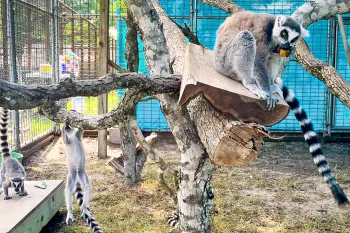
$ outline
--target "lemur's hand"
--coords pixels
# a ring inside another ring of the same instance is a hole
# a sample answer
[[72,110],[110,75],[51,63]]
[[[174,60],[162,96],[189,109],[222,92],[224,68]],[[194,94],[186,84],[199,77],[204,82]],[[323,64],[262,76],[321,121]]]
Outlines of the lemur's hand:
[[272,111],[276,106],[279,101],[279,100],[270,94],[267,99],[267,101],[266,108],[269,110],[267,111]]

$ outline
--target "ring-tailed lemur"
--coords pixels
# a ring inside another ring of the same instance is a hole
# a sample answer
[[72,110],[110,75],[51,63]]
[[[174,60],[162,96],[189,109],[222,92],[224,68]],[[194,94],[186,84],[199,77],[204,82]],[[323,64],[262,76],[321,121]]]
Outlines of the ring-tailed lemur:
[[1,187],[0,193],[4,192],[4,200],[8,200],[12,198],[8,193],[8,189],[13,186],[15,192],[21,196],[25,196],[28,195],[24,187],[24,182],[26,175],[25,169],[20,162],[16,159],[10,156],[10,153],[7,138],[8,138],[7,134],[7,130],[9,122],[9,110],[5,108],[0,108],[1,115],[0,118],[0,133],[2,157],[2,162],[0,172],[0,189]]
[[102,231],[93,217],[89,209],[89,204],[91,189],[89,179],[85,171],[85,153],[83,145],[81,138],[82,134],[81,130],[77,128],[73,128],[66,119],[63,124],[62,131],[62,135],[63,141],[66,146],[66,152],[68,168],[68,172],[66,185],[65,192],[67,211],[66,223],[68,224],[70,220],[73,221],[75,220],[72,212],[72,196],[74,191],[80,208],[82,212],[82,217],[86,219],[87,222],[90,226],[94,233],[102,233]]
[[292,91],[282,84],[282,80],[278,77],[279,69],[285,58],[280,56],[288,56],[295,46],[297,40],[301,37],[308,36],[308,31],[292,18],[284,16],[275,16],[267,14],[260,14],[247,11],[241,11],[227,18],[217,31],[217,37],[214,52],[215,59],[214,64],[217,70],[224,75],[242,82],[245,87],[262,99],[267,99],[267,109],[272,110],[278,101],[271,94],[276,92],[283,97],[294,112],[296,117],[300,124],[314,161],[320,173],[324,178],[328,184],[338,204],[343,205],[349,203],[348,199],[338,184],[326,161],[321,149],[320,141],[318,135],[313,131],[313,127],[311,122],[295,97]]

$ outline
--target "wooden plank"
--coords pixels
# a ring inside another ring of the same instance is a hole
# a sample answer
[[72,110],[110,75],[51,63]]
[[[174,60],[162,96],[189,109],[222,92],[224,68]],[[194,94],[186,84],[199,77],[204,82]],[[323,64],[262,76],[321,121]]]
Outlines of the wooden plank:
[[207,101],[219,112],[229,114],[238,120],[241,120],[247,122],[254,122],[266,126],[270,126],[276,124],[284,119],[289,114],[289,107],[283,99],[276,94],[273,95],[278,98],[279,102],[273,111],[267,111],[266,106],[266,100],[261,100],[255,95],[245,88],[242,83],[222,75],[216,71],[213,62],[213,51],[209,50],[197,45],[190,43],[187,47],[185,58],[182,82],[180,92],[179,105],[183,106],[187,105],[190,100],[202,94]]
[[3,200],[3,196],[1,194],[0,205],[0,211],[1,215],[0,222],[0,233],[22,233],[26,232],[35,233],[39,233],[41,230],[57,212],[64,203],[64,184],[63,180],[48,180],[46,189],[40,189],[33,186],[40,181],[25,181],[25,186],[29,196],[21,197],[15,194],[13,189],[8,190],[12,198],[11,200]]
[[[109,0],[100,0],[100,16],[99,39],[99,61],[98,76],[100,77],[106,75],[108,72],[108,42],[109,20]],[[98,158],[107,158],[107,130],[106,129],[102,130],[98,130]],[[102,114],[107,113],[108,109],[107,108],[108,105],[107,100],[107,93],[102,95],[98,96],[98,114]]]

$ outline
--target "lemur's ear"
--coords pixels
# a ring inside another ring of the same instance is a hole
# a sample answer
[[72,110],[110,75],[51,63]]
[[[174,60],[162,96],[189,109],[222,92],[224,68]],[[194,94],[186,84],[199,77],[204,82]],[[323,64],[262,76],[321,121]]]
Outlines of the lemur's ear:
[[309,37],[310,36],[309,31],[304,28],[301,26],[301,36],[304,37]]
[[285,23],[287,17],[282,15],[278,15],[276,18],[277,26],[280,27]]

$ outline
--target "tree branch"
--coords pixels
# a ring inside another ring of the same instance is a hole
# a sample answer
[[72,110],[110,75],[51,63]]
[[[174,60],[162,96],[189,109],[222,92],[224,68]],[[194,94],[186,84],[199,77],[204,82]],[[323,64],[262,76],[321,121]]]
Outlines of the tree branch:
[[298,40],[297,45],[298,48],[295,53],[295,57],[302,66],[305,69],[311,74],[318,78],[321,81],[326,84],[326,85],[335,96],[347,106],[350,108],[350,95],[349,97],[350,89],[350,85],[346,81],[336,70],[333,66],[330,66],[315,58],[312,54],[305,41],[301,39],[302,40]]
[[104,77],[94,80],[78,80],[66,79],[57,84],[41,86],[27,86],[0,80],[0,106],[12,109],[28,109],[62,99],[75,96],[96,96],[120,88],[136,87],[141,91],[149,94],[164,93],[178,92],[180,87],[181,79],[181,75],[153,75],[149,77],[145,75],[134,73],[126,73],[124,74],[109,74]]
[[[180,228],[184,233],[197,232],[209,232],[210,226],[205,221],[204,213],[207,182],[212,170],[212,166],[204,147],[199,138],[195,127],[187,111],[178,107],[178,95],[162,94],[159,97],[162,110],[165,117],[170,126],[178,146],[181,153],[181,181],[180,190],[178,194],[178,200],[180,208]],[[174,44],[170,42],[179,38],[184,41],[184,36],[177,26],[171,22],[165,25],[163,20],[169,20],[157,0],[152,0],[153,6],[149,0],[127,0],[129,7],[133,12],[136,24],[138,24],[143,41],[149,45],[145,47],[145,53],[149,70],[151,74],[167,73],[171,72],[169,52],[167,48],[175,50],[177,49],[185,51],[186,43]],[[183,62],[183,53],[174,53],[173,66],[174,70],[182,72],[182,66],[177,66]],[[164,34],[172,35],[166,39],[165,41]]]
[[159,173],[159,177],[160,183],[163,187],[169,194],[175,203],[177,203],[177,199],[175,194],[174,193],[166,183],[165,183],[163,175],[165,174],[163,173],[170,170],[173,175],[177,174],[169,168],[167,164],[151,147],[147,142],[144,137],[140,128],[138,125],[137,121],[135,119],[131,119],[129,123],[129,125],[136,139],[136,140],[146,154],[148,156],[161,167],[158,168],[160,169]]
[[329,18],[337,14],[345,14],[350,12],[350,0],[343,0],[339,1],[329,0],[318,0],[316,1],[310,1],[297,8],[292,15],[292,17],[305,27],[305,28],[311,24],[321,19]]
[[174,21],[173,19],[169,18],[173,23],[177,25],[180,30],[181,30],[185,37],[186,36],[188,38],[190,42],[198,45],[202,45],[201,44],[199,41],[197,36],[193,34],[193,33],[185,22],[184,26],[181,25]]
[[244,9],[239,6],[230,0],[199,0],[200,2],[213,6],[226,12],[230,14],[236,13],[236,12],[244,10]]
[[90,116],[79,113],[75,111],[69,111],[54,102],[43,105],[39,108],[39,113],[46,116],[49,119],[53,121],[58,123],[63,122],[66,117],[68,117],[73,127],[81,128],[86,130],[95,129],[103,129],[110,128],[121,123],[128,122],[130,116],[134,110],[135,106],[147,93],[136,89],[132,89],[124,93],[123,99],[119,102],[118,106],[108,113],[96,116]]
[[[350,86],[342,76],[337,72],[335,68],[326,64],[314,57],[309,48],[304,40],[299,40],[296,47],[295,57],[302,67],[325,84],[336,97],[347,106],[350,108],[350,100],[349,96],[350,90]],[[335,3],[329,0],[320,0],[316,1],[311,1],[304,4],[297,9],[291,16],[305,27],[321,19],[330,17],[336,14],[344,14],[350,12],[350,0],[339,1]]]

